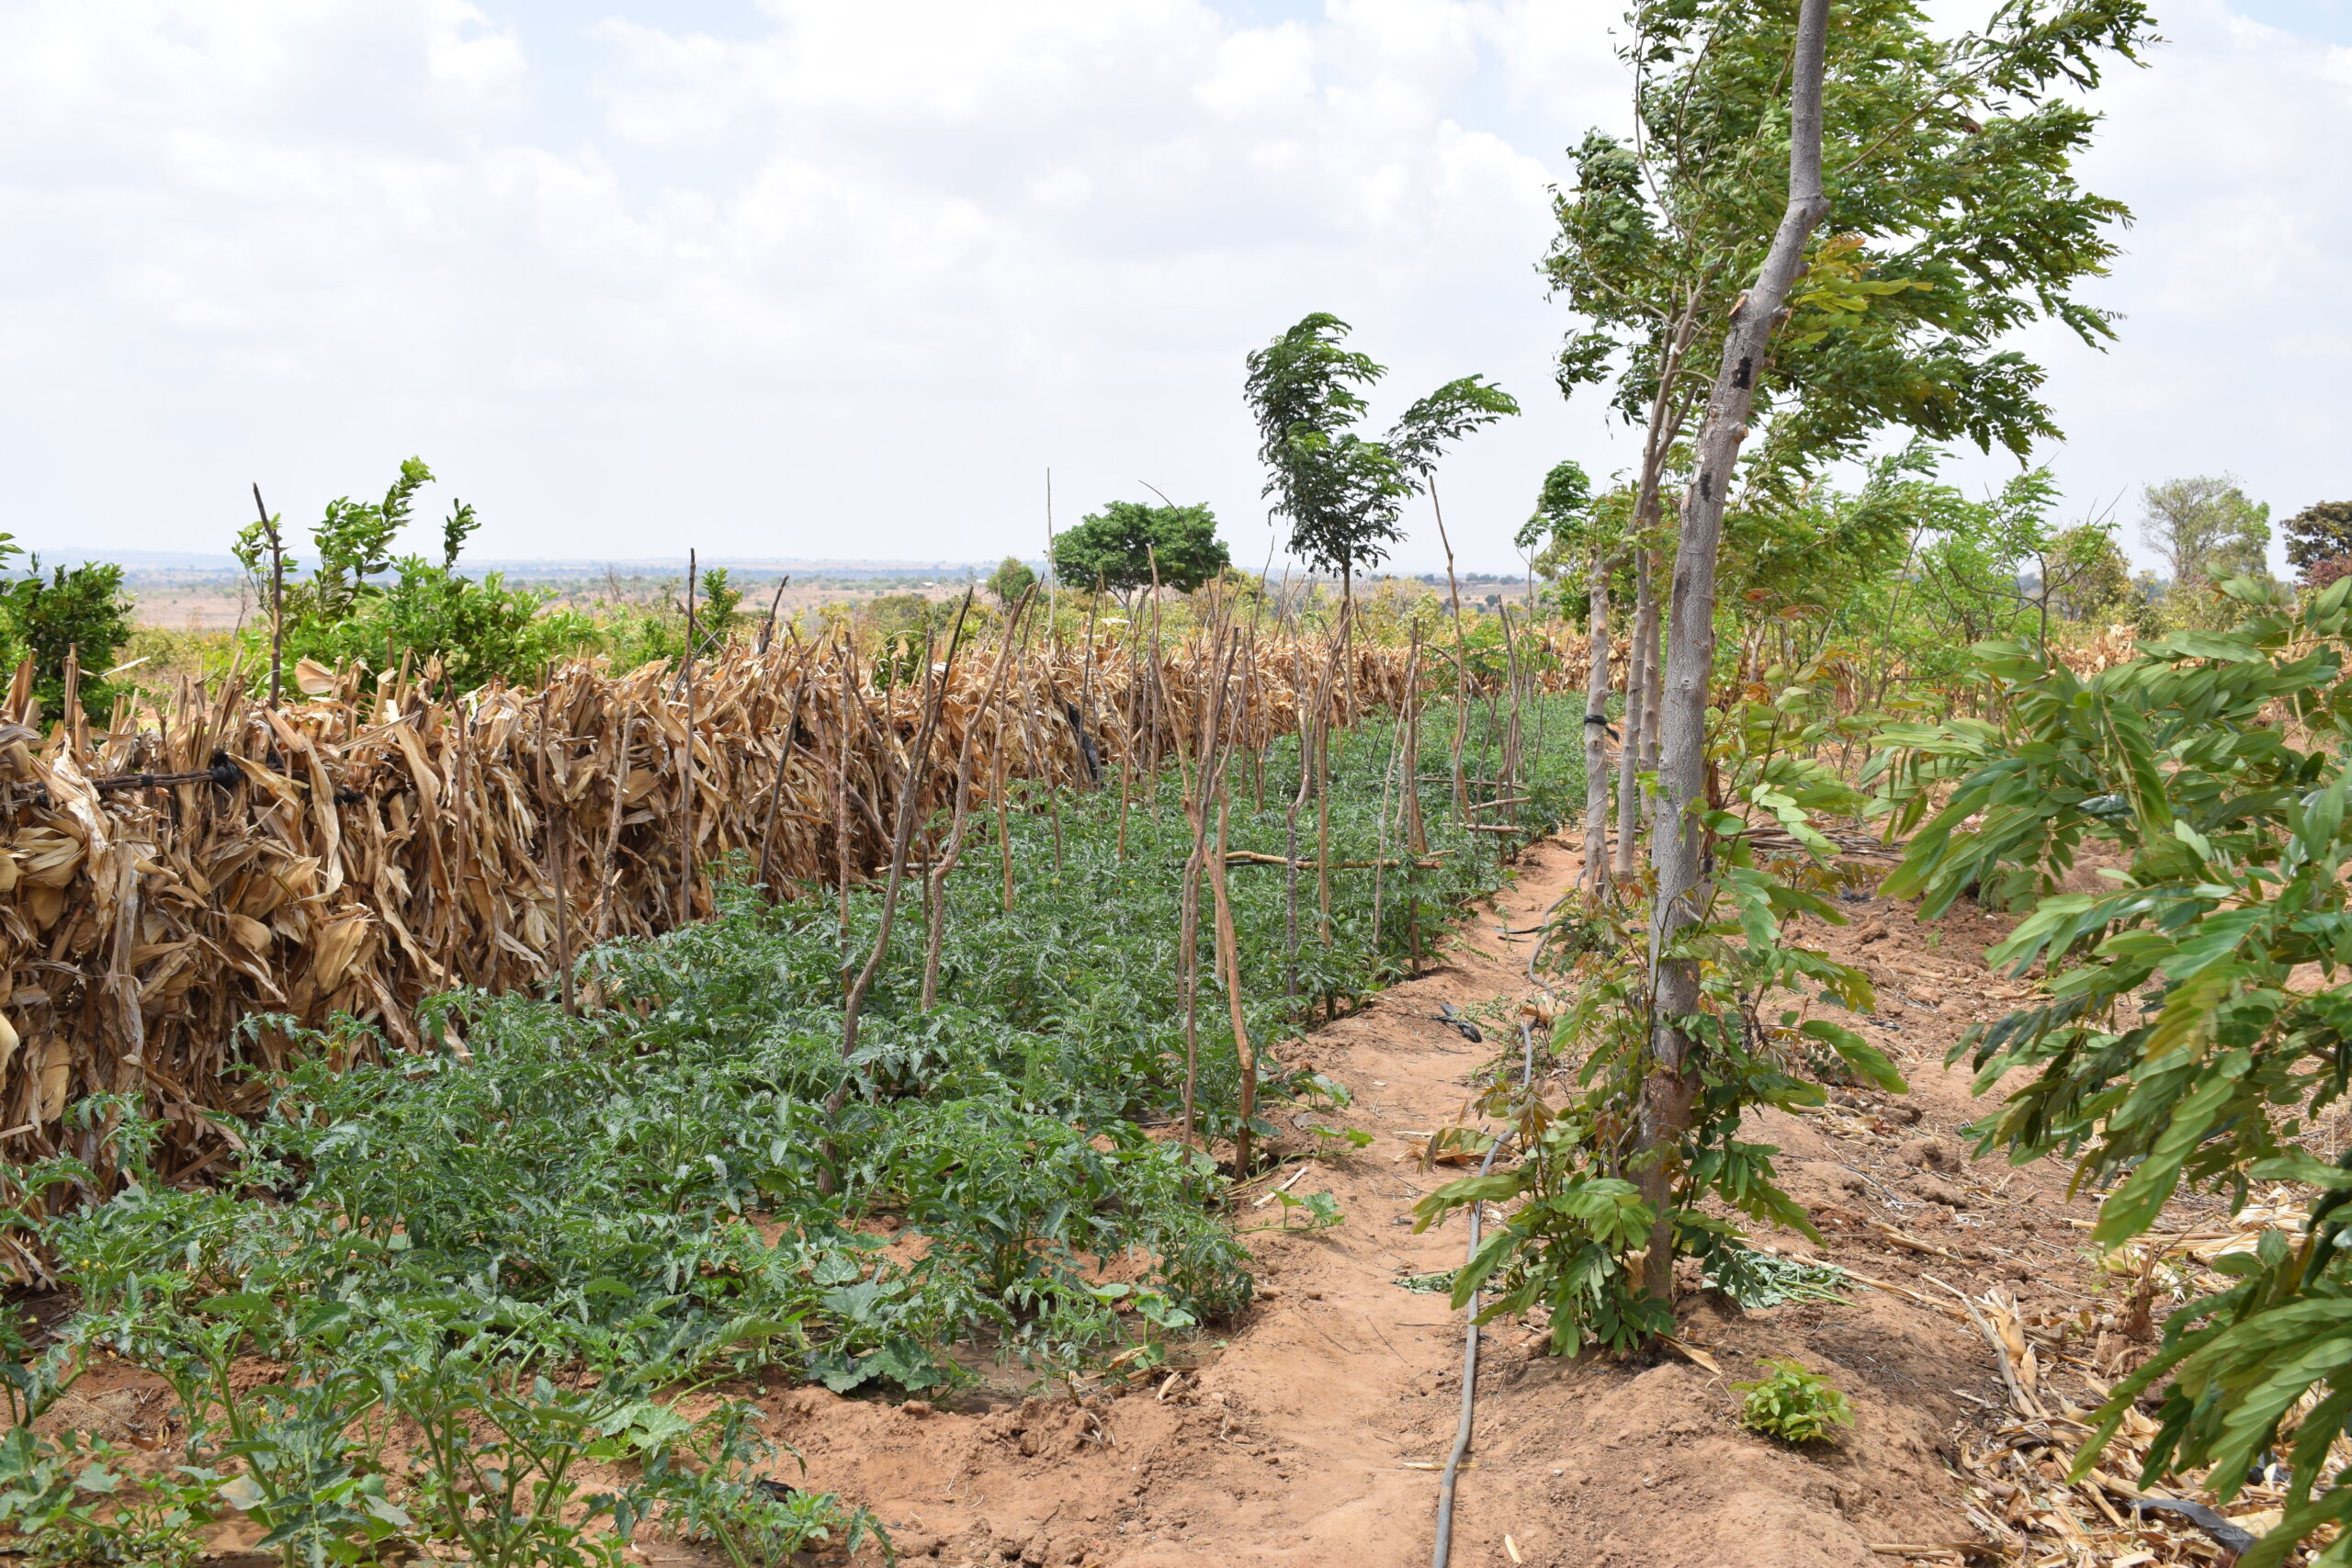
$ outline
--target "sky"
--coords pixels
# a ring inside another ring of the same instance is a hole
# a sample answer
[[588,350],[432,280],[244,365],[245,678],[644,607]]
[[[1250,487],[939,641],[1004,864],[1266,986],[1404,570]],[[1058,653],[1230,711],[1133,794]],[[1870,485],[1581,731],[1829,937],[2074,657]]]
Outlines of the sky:
[[[1517,394],[1525,414],[1465,442],[1440,473],[1447,527],[1464,570],[1506,571],[1544,471],[1566,456],[1606,476],[1634,451],[1593,392],[1564,403],[1548,368],[1570,321],[1536,274],[1568,144],[1625,117],[1626,77],[1611,51],[1614,0],[0,0],[0,527],[45,551],[224,550],[259,484],[272,509],[307,525],[333,496],[379,494],[411,454],[436,470],[427,506],[477,505],[479,557],[589,559],[705,556],[975,561],[1044,550],[1049,469],[1053,522],[1157,490],[1216,508],[1237,561],[1275,560],[1241,386],[1243,355],[1310,310],[1335,311],[1391,373],[1374,399],[1381,421],[1447,378],[1479,371]],[[2108,118],[2084,178],[2135,209],[2118,266],[2085,294],[2125,317],[2109,353],[2031,331],[2067,440],[2043,452],[2076,516],[2112,507],[2134,549],[2142,483],[2228,470],[2278,516],[2352,492],[2352,327],[2341,301],[2352,244],[2352,0],[2154,0],[2167,43],[2098,94]],[[1437,527],[1419,502],[1396,568],[1442,567]],[[1962,455],[1947,471],[1973,490],[2014,473],[2014,460]]]

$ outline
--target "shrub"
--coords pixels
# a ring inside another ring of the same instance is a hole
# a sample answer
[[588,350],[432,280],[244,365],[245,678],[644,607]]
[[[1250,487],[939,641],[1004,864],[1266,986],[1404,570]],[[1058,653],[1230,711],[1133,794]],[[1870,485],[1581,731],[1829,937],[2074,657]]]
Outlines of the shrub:
[[[413,672],[438,658],[445,681],[460,691],[495,681],[535,682],[551,661],[594,649],[601,640],[597,626],[574,611],[549,609],[550,592],[508,587],[496,572],[476,581],[456,570],[465,541],[480,525],[473,507],[457,501],[444,524],[442,558],[437,565],[421,556],[391,556],[392,543],[410,520],[416,491],[435,477],[421,459],[410,458],[380,503],[337,498],[311,531],[318,559],[308,579],[286,583],[281,614],[283,665],[288,670],[304,657],[334,670],[355,663],[394,672],[406,661]],[[237,536],[234,551],[255,583],[265,613],[247,624],[241,635],[256,689],[267,689],[272,646],[268,542],[276,519],[247,525]],[[298,564],[290,553],[284,563],[289,574]],[[396,570],[390,583],[370,580]]]
[[[1985,958],[1995,975],[2030,977],[2018,1010],[1966,1037],[1980,1093],[2003,1085],[2007,1099],[1974,1128],[1982,1151],[2072,1161],[2079,1183],[2107,1190],[2091,1241],[2112,1248],[2146,1234],[2183,1186],[2243,1206],[2255,1181],[2297,1180],[2319,1189],[2304,1241],[2265,1231],[2257,1247],[2215,1264],[2227,1287],[2193,1297],[2165,1321],[2160,1350],[2116,1387],[2074,1467],[2084,1475],[2141,1398],[2165,1385],[2141,1483],[2154,1486],[2166,1472],[2205,1470],[2226,1505],[2272,1450],[2290,1464],[2282,1517],[2245,1562],[2277,1565],[2299,1541],[2352,1520],[2352,1491],[2334,1471],[2327,1447],[2352,1412],[2351,1256],[2340,1247],[2352,1162],[2323,1163],[2299,1139],[2343,1097],[2352,1059],[2352,903],[2344,871],[2352,861],[2352,684],[2346,680],[2352,577],[2300,598],[2281,585],[2241,577],[2220,590],[2240,618],[2226,634],[2188,629],[2141,644],[2137,659],[2084,678],[2026,644],[1987,644],[1976,655],[2000,721],[1893,728],[1882,738],[1895,771],[1887,803],[1910,845],[1885,894],[1918,897],[1930,919],[1973,886],[2032,910]],[[2094,891],[2062,891],[2064,874],[2090,852],[2113,860]]]
[[[70,652],[79,665],[78,697],[86,716],[103,721],[119,688],[103,677],[115,663],[118,651],[131,639],[131,604],[122,592],[122,570],[106,562],[56,568],[44,579],[39,556],[29,556],[24,575],[0,585],[0,653],[10,671],[28,657],[34,668],[33,690],[44,714],[59,716],[64,697],[66,662]],[[21,553],[6,534],[0,534],[0,564]]]

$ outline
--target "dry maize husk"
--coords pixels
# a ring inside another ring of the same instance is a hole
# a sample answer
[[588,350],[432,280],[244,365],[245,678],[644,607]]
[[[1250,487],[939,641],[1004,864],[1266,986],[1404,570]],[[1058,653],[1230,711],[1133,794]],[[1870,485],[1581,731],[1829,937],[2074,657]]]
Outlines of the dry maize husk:
[[[91,1092],[137,1092],[169,1132],[159,1157],[166,1179],[210,1162],[228,1135],[212,1113],[254,1111],[268,1093],[263,1077],[237,1069],[279,1066],[283,1033],[239,1027],[256,1014],[286,1014],[309,1028],[345,1014],[374,1025],[394,1049],[416,1050],[415,1003],[455,984],[506,991],[543,981],[558,940],[553,846],[564,845],[572,944],[652,934],[676,920],[683,877],[696,916],[711,908],[710,865],[732,852],[769,865],[772,886],[860,880],[883,862],[922,698],[917,683],[876,687],[863,665],[846,689],[831,649],[732,650],[694,671],[692,866],[680,864],[688,707],[676,670],[574,664],[551,677],[542,761],[537,694],[502,687],[437,696],[437,670],[369,692],[362,671],[295,671],[301,699],[280,709],[192,683],[103,732],[38,724],[25,682],[0,719],[0,1159],[17,1163],[65,1151],[96,1161],[96,1135],[69,1132],[66,1108]],[[1107,636],[1091,649],[1065,644],[1016,658],[992,710],[983,711],[990,659],[966,654],[947,669],[936,755],[957,756],[970,735],[973,779],[1087,784],[1077,729],[1082,724],[1107,771],[1124,756],[1165,757],[1213,676],[1197,649],[1175,646],[1153,660]],[[1296,727],[1298,694],[1318,690],[1360,710],[1396,703],[1408,676],[1401,649],[1357,647],[1351,681],[1314,681],[1332,658],[1329,642],[1272,637],[1252,648],[1261,665],[1241,744],[1256,749]],[[101,789],[107,775],[200,772],[220,756],[232,763],[235,785]],[[846,858],[833,817],[834,756],[846,750],[852,796]],[[955,769],[928,771],[918,812],[945,808]],[[1546,685],[1581,686],[1566,636]],[[0,1247],[0,1275],[33,1267],[21,1248]]]

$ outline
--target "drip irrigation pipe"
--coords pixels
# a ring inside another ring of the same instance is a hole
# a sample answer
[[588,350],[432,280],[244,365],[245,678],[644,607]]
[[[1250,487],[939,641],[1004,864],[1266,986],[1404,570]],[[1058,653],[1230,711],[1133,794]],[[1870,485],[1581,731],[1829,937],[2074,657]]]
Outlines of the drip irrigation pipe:
[[[1463,1363],[1461,1408],[1454,1442],[1442,1476],[1432,1568],[1449,1568],[1456,1485],[1460,1465],[1469,1450],[1473,1430],[1480,1330],[1481,1292],[1474,1290],[1467,1303],[1468,1318]],[[1483,1199],[1469,1206],[1469,1235],[1464,1268],[1476,1258],[1479,1247]],[[1532,1082],[1533,1061],[1532,1025],[1523,1018],[1521,1022],[1522,1048],[1522,1086]],[[1496,1157],[1513,1134],[1508,1130],[1493,1142],[1481,1162],[1479,1176],[1488,1175]]]

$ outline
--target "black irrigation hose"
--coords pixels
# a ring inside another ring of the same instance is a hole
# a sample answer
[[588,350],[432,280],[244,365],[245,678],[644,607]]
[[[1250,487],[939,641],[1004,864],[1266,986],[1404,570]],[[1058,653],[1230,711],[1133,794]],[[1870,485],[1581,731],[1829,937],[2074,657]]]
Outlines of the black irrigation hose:
[[[1474,1289],[1467,1304],[1468,1319],[1463,1368],[1461,1408],[1454,1442],[1442,1477],[1432,1568],[1449,1568],[1455,1494],[1459,1468],[1470,1447],[1473,1428],[1480,1330],[1477,1320],[1481,1308],[1481,1292]],[[1476,1257],[1480,1240],[1483,1200],[1469,1206],[1469,1236],[1464,1268]],[[1522,1043],[1522,1086],[1532,1083],[1533,1061],[1532,1025],[1523,1017],[1521,1022]],[[1493,1142],[1481,1162],[1479,1175],[1487,1176],[1496,1157],[1512,1134],[1508,1130]]]

